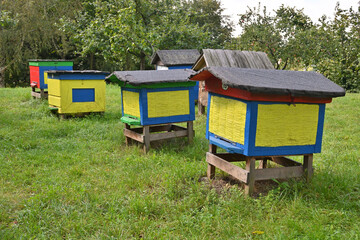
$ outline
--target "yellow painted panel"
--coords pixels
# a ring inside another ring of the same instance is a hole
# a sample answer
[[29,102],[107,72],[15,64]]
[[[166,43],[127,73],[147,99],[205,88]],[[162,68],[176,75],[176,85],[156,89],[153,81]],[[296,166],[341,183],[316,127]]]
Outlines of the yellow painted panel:
[[154,92],[150,92],[147,94],[148,108],[148,118],[163,117],[181,115],[186,115],[190,114],[189,95],[189,90],[181,90],[177,91],[172,91]]
[[123,101],[124,114],[128,114],[140,118],[140,111],[139,98],[139,94],[138,92],[124,91],[126,90],[122,91],[123,97],[122,95]]
[[256,137],[255,145],[263,147],[293,146],[300,145],[311,145],[315,144],[316,140],[318,120],[319,106],[312,104],[298,104],[294,105],[282,104],[270,104],[272,105],[258,104],[258,111]]
[[244,138],[246,118],[246,114],[247,104],[243,102],[236,100],[216,96],[212,96],[210,106],[209,127],[209,131],[217,135],[232,141],[242,144],[244,144]]
[[60,96],[60,80],[56,79],[48,79],[48,94],[51,95],[56,96]]
[[44,83],[47,84],[48,82],[48,73],[46,72],[44,72]]
[[[59,109],[59,113],[71,113],[92,112],[105,112],[105,80],[61,80],[61,104],[62,108]],[[87,88],[95,88],[95,102],[78,102],[72,103],[72,89],[76,89]]]
[[49,105],[59,107],[61,107],[61,98],[57,96],[49,95],[48,98]]

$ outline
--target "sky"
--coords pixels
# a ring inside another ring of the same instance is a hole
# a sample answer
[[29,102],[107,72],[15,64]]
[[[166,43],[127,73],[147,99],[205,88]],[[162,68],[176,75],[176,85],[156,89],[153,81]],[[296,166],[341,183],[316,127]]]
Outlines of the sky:
[[224,15],[229,15],[234,24],[236,28],[233,34],[234,36],[238,36],[241,31],[237,23],[239,18],[237,15],[241,14],[246,12],[248,6],[252,8],[257,7],[259,2],[261,3],[261,7],[266,6],[268,12],[278,9],[279,6],[283,4],[286,6],[295,7],[299,9],[304,9],[304,13],[310,17],[314,22],[318,22],[318,19],[324,14],[332,18],[334,13],[336,2],[340,2],[340,7],[343,9],[349,9],[352,5],[354,9],[356,9],[360,0],[220,0],[221,4],[224,9]]

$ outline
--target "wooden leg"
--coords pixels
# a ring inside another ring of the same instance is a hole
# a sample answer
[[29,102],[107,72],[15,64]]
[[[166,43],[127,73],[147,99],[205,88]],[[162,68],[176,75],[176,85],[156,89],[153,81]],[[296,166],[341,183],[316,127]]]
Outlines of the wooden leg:
[[198,113],[199,115],[203,115],[205,112],[205,106],[200,103],[202,102],[198,101]]
[[[216,170],[215,166],[212,165],[208,163],[207,172],[207,177],[210,179],[214,179],[215,177],[215,168]],[[209,144],[209,152],[212,153],[216,153],[217,149],[217,146],[212,144]]]
[[188,121],[187,124],[188,138],[188,142],[191,143],[193,142],[193,134],[194,136],[193,127],[193,121]]
[[248,179],[248,183],[246,184],[245,185],[245,195],[249,195],[250,196],[253,194],[255,182],[255,158],[253,157],[251,157],[246,160],[246,170],[249,171]]
[[304,155],[304,158],[303,167],[306,180],[308,182],[310,181],[313,174],[313,154],[309,154],[311,155]]
[[[125,136],[125,140],[126,146],[129,146],[130,144],[131,139],[129,137]],[[130,125],[125,123],[125,127],[126,129],[130,129]]]
[[143,136],[144,144],[143,148],[145,154],[146,153],[149,151],[150,145],[150,135],[149,126],[143,126]]
[[260,164],[259,167],[260,169],[264,169],[267,168],[267,159],[263,159],[265,160],[260,160]]
[[41,99],[44,99],[45,97],[45,93],[44,89],[40,89],[40,93]]
[[217,146],[212,144],[209,144],[209,152],[212,153],[216,153],[217,151]]

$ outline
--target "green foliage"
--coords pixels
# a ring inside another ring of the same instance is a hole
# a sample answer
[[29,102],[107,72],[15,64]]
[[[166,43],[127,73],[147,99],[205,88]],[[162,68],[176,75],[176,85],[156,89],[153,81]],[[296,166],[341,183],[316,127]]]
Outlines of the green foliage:
[[290,7],[281,6],[272,14],[267,12],[265,7],[261,10],[260,4],[258,8],[250,9],[244,14],[240,15],[239,25],[243,28],[243,33],[227,47],[234,49],[262,51],[266,52],[277,69],[313,69],[317,70],[333,81],[350,91],[360,91],[360,80],[359,76],[360,60],[360,38],[359,34],[360,12],[360,5],[356,12],[351,8],[348,10],[341,9],[338,3],[335,8],[334,19],[329,19],[324,15],[320,20],[320,24],[316,24],[312,23],[309,17],[304,14],[302,8],[301,10]]
[[215,182],[209,183],[200,180],[206,175],[205,153],[208,149],[208,143],[205,137],[206,116],[197,116],[194,125],[196,134],[192,146],[184,139],[168,141],[156,148],[152,147],[147,155],[143,154],[140,146],[126,147],[121,118],[121,96],[118,86],[108,85],[106,91],[106,112],[104,116],[92,115],[87,117],[61,120],[50,112],[46,101],[35,100],[30,97],[30,88],[0,89],[0,238],[5,239],[225,239],[358,239],[360,228],[359,222],[360,172],[359,166],[360,144],[360,95],[351,93],[328,104],[326,108],[322,153],[314,156],[314,176],[310,184],[298,180],[281,182],[259,198],[245,198],[241,187],[226,180],[227,175],[217,169]]
[[153,54],[156,49],[202,48],[209,43],[209,34],[204,28],[190,22],[189,15],[182,6],[181,1],[179,0],[154,1],[150,0],[134,0],[128,1],[110,0],[108,1],[89,1],[84,4],[84,10],[78,16],[76,20],[71,22],[64,20],[64,29],[68,30],[77,44],[78,50],[82,55],[93,54],[102,56],[105,61],[116,64],[120,69],[138,68],[145,69],[146,65],[146,60]]

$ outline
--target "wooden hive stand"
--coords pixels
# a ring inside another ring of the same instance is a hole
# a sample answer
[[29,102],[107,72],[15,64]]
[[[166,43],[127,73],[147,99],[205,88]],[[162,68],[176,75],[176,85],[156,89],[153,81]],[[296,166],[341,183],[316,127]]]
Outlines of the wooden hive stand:
[[[245,184],[245,194],[250,196],[253,194],[254,190],[255,181],[260,180],[282,179],[300,177],[304,176],[308,182],[309,182],[313,174],[313,154],[302,154],[304,160],[302,164],[285,156],[246,156],[241,154],[231,153],[217,153],[217,145],[209,144],[209,152],[206,153],[206,160],[208,164],[207,175],[209,179],[214,179],[215,175],[215,169],[216,167],[229,174]],[[268,160],[277,163],[283,167],[267,168],[267,162]],[[233,164],[230,162],[239,162],[244,160],[246,163],[246,170]],[[259,168],[255,168],[256,159],[260,161]]]
[[147,125],[139,127],[131,128],[131,125],[125,123],[124,133],[126,140],[126,145],[128,146],[132,140],[142,143],[144,152],[145,153],[149,152],[151,142],[176,138],[181,137],[187,137],[190,144],[192,142],[195,133],[193,129],[193,121],[187,121],[187,128],[172,124],[151,125]]
[[36,87],[32,87],[32,89],[31,96],[36,99],[48,99],[48,91],[43,90],[45,89],[39,89],[41,90],[37,92],[35,88]]

